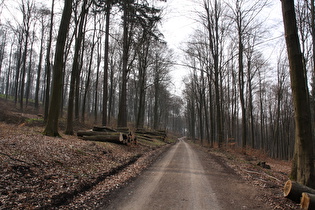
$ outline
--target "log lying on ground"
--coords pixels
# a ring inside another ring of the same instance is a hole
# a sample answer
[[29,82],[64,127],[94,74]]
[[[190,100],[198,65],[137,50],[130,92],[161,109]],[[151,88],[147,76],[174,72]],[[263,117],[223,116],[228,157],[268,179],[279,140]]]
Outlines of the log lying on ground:
[[139,135],[138,134],[137,139],[140,140],[151,141],[152,143],[153,139],[151,138],[146,137]]
[[105,135],[100,135],[84,136],[81,138],[84,140],[96,141],[107,142],[111,142],[121,144],[125,144],[127,140],[127,135],[120,133],[119,134],[115,133],[117,134]]
[[301,209],[306,210],[310,210],[315,209],[315,194],[305,193],[306,192],[302,193],[302,196],[300,204],[301,208]]
[[136,133],[141,134],[145,134],[153,136],[166,136],[166,131],[160,131],[162,130],[156,131],[151,131],[143,129],[138,129],[136,132]]
[[306,193],[315,194],[315,190],[313,189],[298,183],[294,181],[289,180],[285,183],[284,188],[284,197],[288,198],[295,202],[300,203],[302,195],[302,193]]
[[107,132],[118,132],[114,129],[110,128],[106,126],[94,126],[92,130],[94,131]]
[[85,136],[89,136],[102,135],[116,135],[118,134],[119,136],[120,132],[107,132],[97,131],[93,131],[89,130],[91,131],[79,131],[77,132],[77,136],[81,137]]
[[80,137],[84,140],[110,142],[122,144],[129,144],[134,143],[132,144],[137,144],[137,139],[135,135],[131,132],[129,128],[121,128],[116,130],[105,126],[94,126],[92,130],[84,131],[78,131],[76,135]]
[[137,129],[135,133],[140,137],[143,138],[147,139],[151,139],[152,142],[152,139],[160,140],[161,141],[165,141],[165,139],[167,136],[166,131],[155,131],[143,129]]
[[120,132],[129,133],[130,131],[131,130],[127,127],[120,127],[116,129],[116,130]]

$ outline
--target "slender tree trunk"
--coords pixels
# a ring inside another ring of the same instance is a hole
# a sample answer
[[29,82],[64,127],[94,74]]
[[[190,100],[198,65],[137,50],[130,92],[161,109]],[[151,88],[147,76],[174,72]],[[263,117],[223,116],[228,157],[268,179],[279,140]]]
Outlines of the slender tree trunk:
[[87,7],[86,9],[87,1],[88,0],[84,0],[82,4],[82,8],[80,16],[79,25],[79,27],[77,33],[78,35],[76,39],[74,56],[73,61],[71,74],[70,89],[69,93],[67,119],[67,124],[65,134],[72,135],[74,134],[73,127],[73,117],[75,93],[76,83],[80,83],[77,80],[79,72],[79,66],[80,68],[79,61],[80,53],[83,37],[83,31],[85,19],[87,12]]
[[246,108],[244,94],[244,72],[243,59],[243,55],[244,49],[242,39],[241,28],[240,26],[239,33],[239,56],[238,60],[239,66],[239,81],[240,99],[241,104],[242,120],[242,148],[245,149],[247,144],[247,127],[246,112]]
[[24,90],[25,84],[26,66],[27,54],[29,38],[29,32],[30,28],[29,27],[30,17],[26,17],[29,19],[22,21],[26,21],[25,26],[25,37],[24,50],[22,58],[22,62],[21,77],[21,81],[20,100],[20,108],[23,112],[24,106]]
[[[154,87],[154,106],[153,111],[154,111],[153,115],[154,119],[153,123],[154,121],[153,127],[156,131],[157,130],[159,126],[159,111],[158,113],[159,108],[158,104],[159,96],[159,83],[157,78],[155,78]],[[158,77],[157,75],[154,77]]]
[[105,37],[105,43],[104,62],[104,75],[103,94],[103,110],[102,121],[102,125],[106,126],[108,122],[107,110],[108,108],[108,80],[109,62],[109,36],[110,28],[109,30],[110,21],[111,3],[112,2],[108,2],[106,8],[106,18]]
[[248,106],[249,122],[251,146],[253,148],[255,148],[255,135],[254,124],[253,107],[253,101],[252,84],[252,75],[251,68],[252,70],[251,61],[252,53],[249,54],[247,60],[248,60],[247,69],[248,87]]
[[139,91],[140,89],[139,95],[139,102],[138,113],[136,127],[139,128],[143,128],[144,126],[144,121],[145,107],[146,87],[146,67],[140,67],[139,72],[139,80],[140,84]]
[[31,74],[32,70],[32,60],[33,50],[35,35],[35,31],[33,31],[33,34],[31,44],[29,59],[28,72],[27,78],[25,98],[26,98],[26,108],[28,105],[30,92],[31,88],[31,84],[32,76]]
[[305,77],[303,62],[303,57],[299,42],[294,4],[294,0],[281,0],[286,42],[290,67],[290,74],[291,84],[295,114],[295,141],[294,156],[292,165],[291,178],[304,185],[311,187],[315,187],[314,164],[313,147],[309,145],[313,145],[312,125],[311,120],[309,99],[309,95],[307,87],[307,81]]
[[122,85],[121,88],[119,104],[118,123],[118,127],[126,127],[127,125],[127,83],[128,77],[127,79],[128,71],[128,65],[129,49],[130,45],[128,37],[129,35],[129,24],[128,20],[130,15],[130,0],[126,0],[124,3],[124,7],[123,30],[123,57],[122,76],[121,81]]
[[37,75],[35,91],[35,109],[38,110],[39,108],[39,96],[40,82],[42,66],[43,54],[43,48],[45,27],[44,26],[43,19],[42,21],[41,38],[40,46],[39,61],[37,71]]
[[2,42],[0,48],[0,77],[1,75],[2,69],[4,57],[4,54],[7,42],[7,32],[5,31],[3,36],[2,38]]
[[15,90],[15,97],[14,102],[15,100],[15,105],[17,104],[18,98],[19,83],[20,71],[21,65],[22,49],[22,44],[23,38],[21,37],[23,37],[21,33],[19,33],[18,42],[19,42],[18,46],[19,50],[17,54],[16,65],[15,83],[14,88],[15,86],[14,92]]
[[144,33],[142,38],[143,42],[142,43],[143,47],[142,52],[138,52],[139,60],[139,105],[136,113],[138,114],[137,117],[136,127],[139,128],[143,128],[144,126],[145,105],[146,92],[147,76],[148,59],[150,45],[151,43],[149,39],[151,39],[147,36],[147,32],[142,32]]
[[96,125],[98,118],[98,116],[97,118],[98,114],[98,93],[99,77],[100,68],[101,58],[101,49],[100,49],[102,45],[101,42],[100,38],[99,38],[97,53],[98,54],[97,61],[97,72],[96,76],[95,91],[94,109],[94,121]]
[[112,116],[114,115],[114,111],[113,108],[115,105],[115,97],[114,93],[115,89],[114,72],[115,66],[113,62],[113,60],[111,63],[110,78],[109,96],[108,105],[108,121],[110,121]]
[[73,0],[64,0],[64,7],[58,33],[56,48],[54,64],[53,75],[53,85],[51,101],[47,122],[44,134],[50,136],[59,136],[58,127],[58,123],[60,107],[62,87],[63,86],[62,81],[63,70],[64,60],[63,62],[64,56],[64,50],[68,32],[71,18],[72,4]]
[[[87,79],[85,87],[85,90],[83,98],[82,109],[82,121],[84,124],[85,120],[85,111],[87,95],[89,91],[90,84],[90,80],[92,68],[93,59],[95,44],[96,46],[95,40],[96,32],[96,28],[95,28],[93,32],[92,45],[91,50],[91,54],[88,67],[88,72]],[[94,26],[96,27],[96,14],[94,17]]]
[[12,56],[13,46],[13,42],[12,42],[10,50],[9,60],[8,69],[6,84],[6,92],[5,90],[6,94],[6,100],[8,99],[9,93],[10,80],[11,68]]
[[52,0],[52,6],[50,21],[49,37],[48,42],[46,54],[46,58],[45,62],[46,62],[45,68],[46,76],[46,86],[44,108],[44,120],[47,121],[49,108],[50,83],[51,77],[51,67],[50,58],[52,39],[53,28],[54,14],[54,8],[55,0]]

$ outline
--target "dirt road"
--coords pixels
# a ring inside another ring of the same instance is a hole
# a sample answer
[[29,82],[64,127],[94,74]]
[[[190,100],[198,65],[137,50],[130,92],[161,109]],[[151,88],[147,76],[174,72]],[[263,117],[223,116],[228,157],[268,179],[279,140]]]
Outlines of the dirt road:
[[260,209],[270,209],[270,207],[258,198],[259,191],[251,186],[246,184],[232,169],[227,166],[218,158],[198,149],[182,140],[180,142],[173,146],[158,160],[140,176],[133,182],[113,196],[114,198],[110,201],[108,206],[105,206],[99,209],[111,209],[146,210],[159,209],[163,210],[172,209],[192,209],[201,210],[203,209],[216,210]]

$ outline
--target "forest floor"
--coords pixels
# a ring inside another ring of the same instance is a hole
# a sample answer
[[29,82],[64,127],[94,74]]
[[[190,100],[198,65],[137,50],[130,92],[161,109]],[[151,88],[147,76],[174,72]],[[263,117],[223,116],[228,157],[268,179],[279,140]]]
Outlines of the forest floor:
[[[13,105],[0,99],[0,209],[94,209],[102,205],[110,194],[135,178],[161,154],[169,148],[170,144],[158,141],[148,142],[141,142],[137,145],[126,146],[111,143],[84,141],[74,136],[63,135],[59,138],[48,137],[41,134],[44,128],[41,116],[20,113]],[[210,149],[196,145],[199,149],[207,152],[214,156],[216,161],[223,162],[256,189],[263,192],[261,199],[270,204],[271,209],[299,209],[298,205],[282,197],[282,190],[284,183],[288,178],[291,162],[272,159],[254,150],[248,150],[246,155],[233,149]],[[265,161],[272,169],[265,169],[256,164],[261,161]],[[77,125],[76,129],[82,128]]]

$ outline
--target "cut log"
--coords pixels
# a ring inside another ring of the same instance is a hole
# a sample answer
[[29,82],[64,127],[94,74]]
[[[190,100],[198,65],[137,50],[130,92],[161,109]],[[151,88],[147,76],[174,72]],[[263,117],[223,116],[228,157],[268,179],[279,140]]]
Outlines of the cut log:
[[152,143],[153,139],[152,138],[148,138],[143,136],[138,136],[137,138],[140,140],[151,141]]
[[97,131],[93,131],[89,130],[91,131],[79,131],[77,132],[77,136],[81,137],[84,136],[88,136],[103,135],[118,135],[121,133],[117,132],[105,132]]
[[94,126],[93,129],[93,131],[110,132],[117,132],[117,131],[113,129],[106,126]]
[[302,193],[301,204],[300,202],[301,209],[306,210],[310,210],[315,209],[315,194],[306,193]]
[[139,134],[145,134],[153,136],[161,136],[166,137],[166,132],[156,131],[150,131],[144,130],[140,129],[142,130],[137,130],[136,133]]
[[126,143],[127,137],[125,134],[120,133],[119,135],[99,135],[87,136],[83,136],[83,138],[81,139],[86,140],[96,141],[107,142],[111,142],[115,143],[124,144]]
[[285,183],[284,188],[284,197],[288,198],[295,202],[300,203],[302,195],[302,193],[306,193],[315,194],[315,190],[313,189],[298,183],[294,181],[289,180]]

